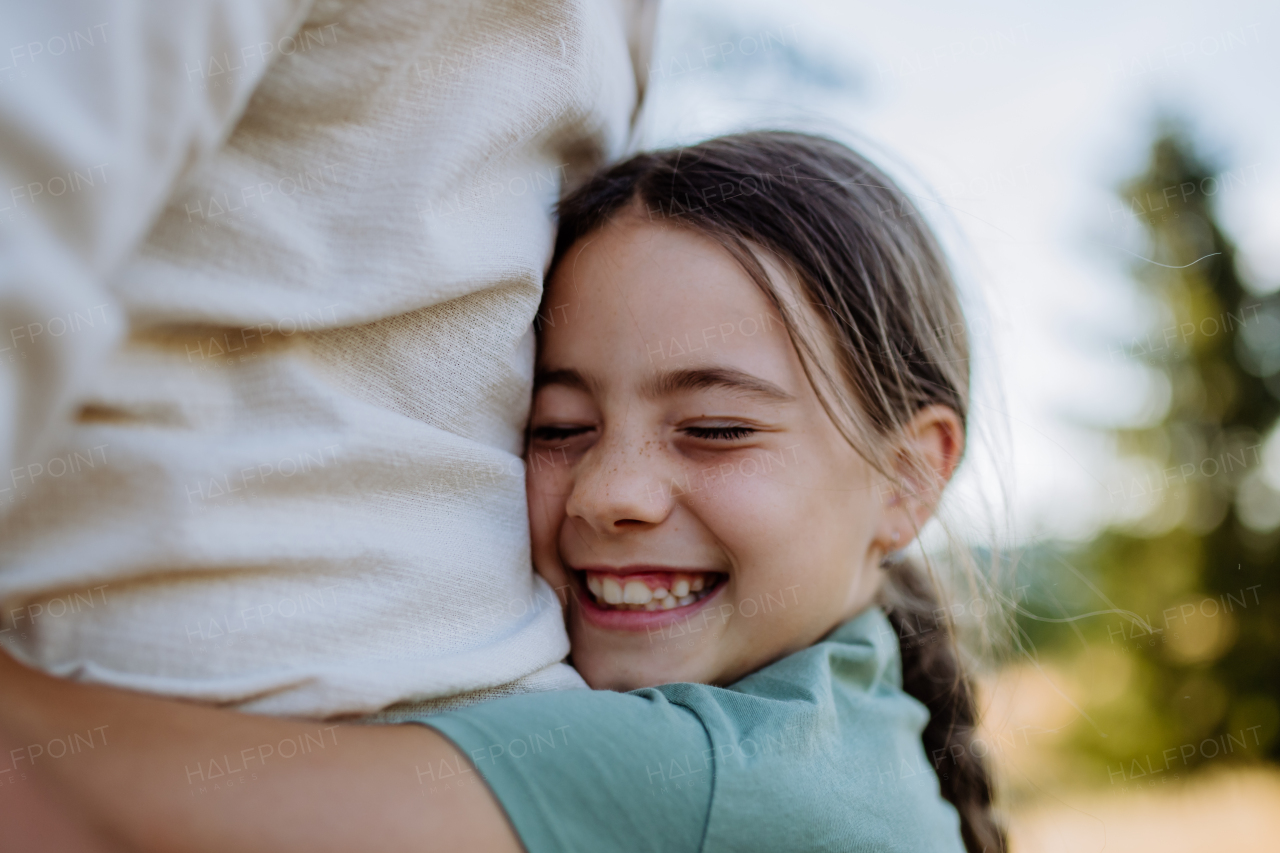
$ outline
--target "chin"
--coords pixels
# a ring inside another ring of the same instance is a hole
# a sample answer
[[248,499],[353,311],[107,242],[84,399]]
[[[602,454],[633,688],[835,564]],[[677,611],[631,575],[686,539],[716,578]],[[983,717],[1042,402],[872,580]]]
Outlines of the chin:
[[574,654],[569,661],[583,678],[591,689],[624,692],[664,682],[647,683],[645,679],[629,669],[620,667],[615,663],[611,663],[589,654],[579,655]]
[[[644,659],[650,655],[634,655],[594,651],[580,652],[576,651],[569,660],[592,689],[621,692],[689,680],[686,676],[660,661]],[[574,643],[575,650],[580,644]]]

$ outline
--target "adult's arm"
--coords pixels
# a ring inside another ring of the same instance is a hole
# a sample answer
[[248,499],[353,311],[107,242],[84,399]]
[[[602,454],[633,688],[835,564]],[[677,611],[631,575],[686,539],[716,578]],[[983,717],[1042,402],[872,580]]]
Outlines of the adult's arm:
[[[0,823],[7,838],[39,839],[38,849],[51,849],[55,838],[71,837],[85,850],[272,853],[370,850],[515,853],[523,849],[496,800],[482,783],[428,790],[421,784],[421,768],[469,762],[445,737],[424,726],[333,725],[250,715],[58,679],[27,668],[0,651],[0,743],[7,747],[0,757],[0,784]],[[60,812],[58,826],[49,826],[50,814]],[[289,743],[300,745],[284,758]]]
[[0,515],[43,470],[79,393],[123,331],[123,316],[110,287],[111,279],[143,240],[179,177],[222,143],[242,111],[282,37],[297,28],[312,0],[52,0],[6,4],[0,35],[0,217]]

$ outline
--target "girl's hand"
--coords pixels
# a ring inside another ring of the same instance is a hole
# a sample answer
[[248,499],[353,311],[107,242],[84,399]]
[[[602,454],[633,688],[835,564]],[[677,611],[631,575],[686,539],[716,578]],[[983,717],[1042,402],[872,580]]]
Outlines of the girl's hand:
[[177,851],[396,851],[485,851],[517,853],[523,849],[488,787],[478,783],[431,793],[419,781],[418,768],[467,760],[448,740],[430,728],[415,725],[363,726],[256,716],[51,677],[26,667],[0,651],[0,846],[6,849]]

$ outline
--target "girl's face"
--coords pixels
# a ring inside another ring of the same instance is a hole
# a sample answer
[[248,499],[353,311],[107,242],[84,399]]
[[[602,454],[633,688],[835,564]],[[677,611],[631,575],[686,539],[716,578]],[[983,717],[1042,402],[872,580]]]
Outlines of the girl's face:
[[[727,251],[707,237],[682,229],[652,224],[632,210],[575,244],[556,270],[544,304],[527,471],[534,566],[552,585],[567,593],[567,621],[575,666],[593,688],[623,690],[681,681],[726,684],[811,643],[868,605],[877,591],[883,554],[908,542],[913,524],[888,496],[888,484],[842,437],[818,400],[777,311]],[[781,287],[784,279],[776,265],[770,269]]]

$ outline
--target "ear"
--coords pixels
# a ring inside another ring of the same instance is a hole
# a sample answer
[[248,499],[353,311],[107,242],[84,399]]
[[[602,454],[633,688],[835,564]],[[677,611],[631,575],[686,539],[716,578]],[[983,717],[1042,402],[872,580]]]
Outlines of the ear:
[[920,409],[903,429],[894,456],[894,470],[898,483],[888,486],[875,544],[885,553],[898,550],[908,545],[936,509],[943,490],[951,478],[963,454],[964,446],[964,428],[957,413],[948,406],[934,404]]

